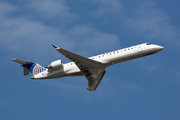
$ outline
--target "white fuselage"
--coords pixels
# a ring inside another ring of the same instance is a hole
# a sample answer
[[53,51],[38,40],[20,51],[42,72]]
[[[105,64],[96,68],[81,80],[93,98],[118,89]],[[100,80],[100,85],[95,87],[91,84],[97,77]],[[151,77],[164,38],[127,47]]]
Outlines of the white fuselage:
[[[89,57],[89,59],[97,61],[101,63],[102,63],[102,67],[105,68],[111,65],[122,62],[138,58],[149,55],[156,53],[162,50],[164,48],[162,47],[154,44],[144,43],[139,45],[133,46],[126,48],[118,50],[103,54],[91,57]],[[41,73],[35,75],[33,79],[48,79],[64,77],[69,76],[83,76],[83,75],[82,71],[78,68],[74,62],[72,62],[64,64],[61,68],[56,70],[50,71],[47,70]]]

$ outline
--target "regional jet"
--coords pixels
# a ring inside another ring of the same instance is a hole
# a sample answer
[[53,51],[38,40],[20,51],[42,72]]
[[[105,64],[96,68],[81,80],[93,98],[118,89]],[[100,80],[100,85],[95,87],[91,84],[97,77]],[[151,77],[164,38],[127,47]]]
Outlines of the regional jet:
[[69,51],[59,47],[53,44],[52,45],[55,49],[57,51],[73,62],[63,64],[61,60],[57,60],[48,65],[46,68],[43,67],[37,63],[33,61],[28,61],[17,59],[12,59],[12,62],[13,61],[23,65],[22,66],[24,70],[24,75],[28,75],[30,72],[34,75],[30,78],[33,79],[49,79],[66,77],[71,76],[84,76],[87,78],[88,82],[88,86],[87,90],[90,92],[91,91],[95,91],[97,88],[102,79],[106,72],[105,69],[111,65],[119,63],[138,58],[150,55],[158,52],[164,49],[164,47],[158,45],[147,43],[137,45],[118,50],[107,53],[102,54],[87,58]]

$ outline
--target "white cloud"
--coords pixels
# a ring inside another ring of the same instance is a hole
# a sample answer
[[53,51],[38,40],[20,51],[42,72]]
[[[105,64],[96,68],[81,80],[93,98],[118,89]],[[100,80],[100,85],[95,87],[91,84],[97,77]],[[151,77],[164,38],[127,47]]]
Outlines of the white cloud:
[[118,0],[91,0],[90,2],[96,5],[97,3],[97,8],[92,11],[91,14],[93,16],[100,19],[104,19],[101,21],[104,22],[106,20],[110,20],[108,19],[113,20],[115,18],[119,17],[119,16],[121,12],[122,6],[120,1]]
[[0,49],[3,50],[8,48],[8,50],[15,52],[23,52],[22,50],[26,48],[27,49],[29,49],[29,52],[35,53],[39,54],[40,52],[39,50],[43,50],[41,52],[46,49],[48,47],[43,46],[49,44],[53,43],[61,43],[61,45],[65,46],[69,46],[64,43],[68,43],[68,42],[63,36],[60,27],[55,27],[50,25],[46,25],[42,19],[42,21],[38,21],[30,19],[23,15],[17,16],[11,13],[13,13],[21,10],[17,8],[9,3],[3,2],[0,3],[1,9],[0,16],[0,36],[1,40],[0,42],[2,46]]
[[0,2],[0,17],[4,17],[2,16],[11,12],[16,11],[16,8],[12,5],[6,2]]
[[[51,25],[55,24],[56,22],[56,26],[61,26],[61,27],[65,25],[69,25],[78,19],[78,17],[75,13],[71,12],[71,10],[66,4],[65,0],[38,0],[35,2],[31,0],[29,0],[25,5],[24,9],[31,11],[28,13],[32,14],[31,17],[34,18],[37,20],[46,21],[46,23],[51,23]],[[39,18],[37,19],[35,18]]]
[[95,51],[102,52],[108,52],[104,50],[109,50],[117,47],[119,40],[118,36],[114,34],[110,34],[104,33],[99,31],[94,28],[85,26],[77,25],[68,30],[66,35],[68,35],[66,36],[74,42],[72,43],[76,43],[77,40],[78,42],[79,40],[80,44],[77,44],[78,48],[82,48],[79,50],[81,50],[83,54],[87,54],[87,52],[94,53]]
[[46,49],[44,48],[44,44],[49,43],[50,39],[51,41],[55,41],[59,40],[63,41],[62,36],[58,29],[47,26],[40,22],[38,22],[30,20],[23,18],[19,18],[11,19],[3,18],[5,19],[0,19],[0,26],[5,28],[0,30],[1,44],[3,44],[4,45],[0,48],[3,49],[8,48],[13,51],[14,50],[20,52],[19,50],[22,49],[20,50],[27,48],[30,50],[28,51],[34,51],[32,52],[38,51],[41,46],[42,49]]
[[124,24],[124,26],[126,29],[126,30],[134,33],[134,35],[143,37],[152,41],[159,41],[168,42],[173,40],[177,42],[177,41],[179,38],[179,30],[175,27],[170,24],[170,20],[168,16],[162,11],[157,8],[155,3],[153,2],[144,2],[139,8],[134,10],[134,12],[132,12],[131,16],[126,16]]
[[[53,43],[59,45],[64,48],[70,50],[74,49],[74,51],[82,51],[86,52],[87,47],[91,52],[85,54],[88,56],[97,50],[102,50],[106,48],[106,47],[110,49],[114,47],[118,44],[119,40],[118,36],[114,34],[110,34],[101,32],[94,28],[86,26],[80,25],[74,25],[71,27],[63,28],[49,24],[45,24],[44,20],[38,20],[27,17],[27,15],[21,14],[15,15],[20,11],[24,10],[25,12],[29,12],[12,4],[5,2],[0,2],[1,9],[0,16],[0,36],[1,40],[0,43],[1,45],[0,50],[2,54],[5,50],[6,54],[10,52],[14,59],[14,54],[21,56],[26,60],[29,55],[28,60],[32,55],[40,59],[44,58],[49,58],[49,55],[57,54],[52,52],[53,48],[49,45]],[[64,5],[64,9],[58,11],[62,12],[68,16],[70,16],[64,19],[65,21],[75,14],[71,13],[65,4],[61,4]],[[39,9],[45,14],[46,9],[46,5],[50,1],[45,1],[45,7]],[[59,15],[59,12],[54,12],[55,9],[49,11],[50,13]],[[51,8],[47,7],[47,11]],[[42,2],[41,0],[36,2]],[[52,17],[56,17],[53,14]],[[53,5],[58,6],[53,3]],[[34,10],[36,8],[31,8]]]

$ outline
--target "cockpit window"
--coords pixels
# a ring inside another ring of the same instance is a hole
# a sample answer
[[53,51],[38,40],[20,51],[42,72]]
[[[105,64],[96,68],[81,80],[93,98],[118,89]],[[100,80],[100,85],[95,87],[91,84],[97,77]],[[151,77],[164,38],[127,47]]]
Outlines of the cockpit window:
[[153,45],[151,43],[147,43],[146,45]]

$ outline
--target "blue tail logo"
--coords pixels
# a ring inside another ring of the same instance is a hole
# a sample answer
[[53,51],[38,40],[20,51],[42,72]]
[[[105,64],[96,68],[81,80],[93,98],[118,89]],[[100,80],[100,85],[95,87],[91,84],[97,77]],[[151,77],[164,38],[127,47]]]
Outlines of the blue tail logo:
[[[32,71],[29,71],[34,74],[32,75],[35,75],[42,72],[46,71],[46,69],[40,65],[36,63],[35,62],[32,66]],[[34,64],[35,64],[35,65],[34,66]]]

